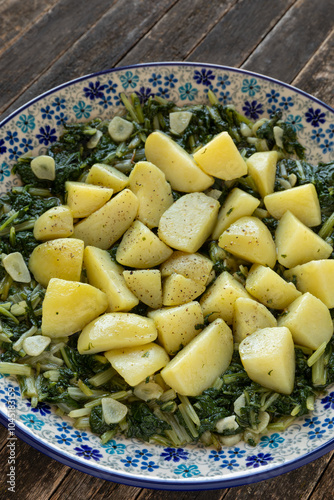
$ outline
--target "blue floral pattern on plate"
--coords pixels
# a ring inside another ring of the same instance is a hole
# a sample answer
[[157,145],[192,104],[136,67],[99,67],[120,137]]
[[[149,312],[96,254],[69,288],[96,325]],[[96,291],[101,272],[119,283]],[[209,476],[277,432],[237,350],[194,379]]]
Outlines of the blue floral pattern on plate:
[[[110,118],[119,110],[121,92],[136,93],[143,103],[154,94],[173,100],[180,105],[207,102],[207,93],[210,88],[222,103],[234,105],[237,110],[255,120],[268,116],[274,110],[281,109],[285,120],[294,127],[305,147],[308,161],[315,162],[334,160],[334,110],[317,100],[287,85],[250,72],[212,65],[181,63],[159,63],[116,69],[85,77],[65,84],[32,101],[5,120],[0,125],[0,194],[18,184],[18,179],[9,173],[17,158],[24,154],[42,154],[49,145],[59,137],[63,124],[67,122],[84,121],[97,117]],[[102,446],[98,437],[87,431],[75,429],[69,419],[57,415],[49,405],[40,404],[34,409],[28,401],[20,399],[18,386],[13,377],[0,376],[0,417],[9,413],[8,402],[15,397],[15,411],[16,424],[21,433],[47,453],[52,450],[81,470],[106,478],[122,482],[123,478],[139,486],[147,484],[174,489],[204,489],[242,484],[260,478],[263,471],[266,478],[281,472],[286,466],[303,459],[305,464],[322,446],[325,452],[334,446],[334,392],[329,391],[316,402],[314,414],[297,420],[283,432],[262,436],[256,448],[242,442],[233,447],[224,447],[219,451],[197,444],[176,448],[150,444],[117,436]]]

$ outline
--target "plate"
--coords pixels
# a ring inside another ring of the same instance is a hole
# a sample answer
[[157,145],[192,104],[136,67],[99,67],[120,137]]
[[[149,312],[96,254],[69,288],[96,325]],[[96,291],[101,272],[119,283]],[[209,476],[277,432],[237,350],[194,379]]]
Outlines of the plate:
[[[0,420],[11,432],[47,455],[67,465],[97,477],[133,486],[174,490],[199,490],[237,486],[273,477],[310,462],[334,448],[334,388],[329,388],[322,398],[317,400],[314,412],[310,416],[296,420],[285,432],[263,436],[256,448],[244,443],[217,451],[199,444],[176,448],[153,445],[118,436],[102,446],[98,437],[90,433],[76,430],[69,419],[59,417],[49,405],[43,403],[33,409],[28,400],[21,400],[19,386],[13,377],[0,375]],[[279,108],[283,111],[283,119],[290,123],[298,133],[301,142],[306,148],[306,157],[311,163],[334,160],[334,110],[317,99],[300,90],[273,79],[243,70],[206,64],[188,63],[153,63],[114,69],[82,77],[64,84],[45,93],[14,112],[0,124],[0,194],[4,193],[19,182],[10,172],[18,157],[24,154],[42,154],[49,145],[57,139],[64,122],[85,121],[96,117],[111,118],[120,108],[120,92],[136,93],[143,102],[155,94],[182,104],[207,102],[207,92],[211,88],[221,103],[234,105],[238,111],[255,120],[266,117]]]

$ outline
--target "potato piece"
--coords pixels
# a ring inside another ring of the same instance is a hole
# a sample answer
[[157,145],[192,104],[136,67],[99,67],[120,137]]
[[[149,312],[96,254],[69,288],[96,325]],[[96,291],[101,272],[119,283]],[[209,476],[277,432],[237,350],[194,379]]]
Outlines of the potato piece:
[[151,163],[146,161],[141,161],[136,164],[129,177],[129,187],[137,197],[139,202],[138,219],[150,228],[157,227],[161,216],[165,211],[173,202],[173,197],[170,184],[166,180],[165,175],[161,170]]
[[108,312],[123,311],[129,311],[139,303],[138,298],[131,292],[127,286],[123,276],[123,268],[112,260],[110,254],[105,250],[89,246],[84,249],[84,263],[87,274],[88,282],[92,285],[106,293],[108,300]]
[[289,210],[291,212],[302,222],[309,227],[318,226],[321,222],[321,213],[320,206],[316,190],[314,185],[310,183],[277,192],[265,196],[264,201],[266,207],[270,214],[276,219],[280,219],[285,212]]
[[238,297],[252,298],[250,296],[241,283],[234,278],[231,274],[224,270],[210,286],[200,299],[200,303],[202,307],[204,316],[210,315],[208,321],[212,321],[218,317],[220,317],[229,324],[232,324],[234,309],[234,304]]
[[314,260],[327,259],[333,251],[333,247],[330,245],[319,236],[306,226],[288,210],[282,217],[279,222],[275,234],[275,239],[277,250],[277,259],[279,263],[288,268]]
[[103,206],[111,197],[113,193],[112,189],[99,186],[96,186],[82,182],[67,181],[65,184],[66,196],[67,196],[66,201],[72,213],[72,216],[76,218],[81,218],[86,217]]
[[294,343],[303,346],[316,350],[323,342],[328,342],[332,336],[333,332],[333,323],[330,312],[323,302],[311,294],[306,292],[289,305],[282,316],[278,320],[278,326],[283,327],[287,327],[290,331],[293,337]]
[[89,171],[88,175],[86,179],[86,183],[105,187],[113,189],[113,192],[116,193],[122,190],[129,185],[129,178],[123,173],[114,167],[104,164],[97,163],[92,166]]
[[246,163],[248,168],[248,172],[252,177],[259,192],[262,198],[269,194],[273,193],[274,189],[275,180],[276,174],[276,167],[278,156],[277,151],[266,151],[264,152],[258,152],[247,158]]
[[153,309],[159,309],[162,305],[162,291],[161,274],[159,270],[155,269],[147,269],[143,270],[126,270],[122,272],[127,286],[139,300]]
[[145,145],[145,154],[148,161],[151,162],[164,172],[167,180],[175,190],[188,193],[192,192],[203,191],[212,185],[214,181],[213,177],[209,176],[200,169],[189,154],[167,135],[159,131],[155,131],[148,136]]
[[134,221],[124,235],[118,247],[116,254],[116,259],[120,264],[131,267],[140,268],[140,269],[154,267],[160,264],[172,254],[172,249],[170,248],[162,241],[148,228],[144,224],[139,221]]
[[73,233],[73,217],[70,208],[64,205],[60,205],[52,208],[43,213],[35,222],[33,233],[36,240],[46,241],[58,238],[65,238],[71,236]]
[[105,355],[112,366],[124,379],[130,386],[136,386],[165,366],[169,361],[169,357],[165,350],[160,346],[152,342],[143,346],[130,347],[121,349],[115,349],[107,351]]
[[157,331],[152,319],[128,312],[115,312],[111,313],[106,313],[92,321],[83,328],[78,340],[77,348],[80,354],[92,354],[108,350],[136,346],[140,346],[154,341],[157,337]]
[[178,251],[174,251],[170,258],[160,265],[161,276],[164,278],[174,273],[182,274],[185,277],[193,280],[201,284],[206,285],[210,279],[213,263],[210,259],[199,253],[189,253]]
[[234,341],[240,343],[245,338],[253,333],[257,330],[269,327],[274,327],[278,325],[275,317],[271,313],[264,305],[252,299],[242,297],[238,297],[234,304],[233,327]]
[[88,284],[54,278],[52,278],[48,285],[43,303],[42,312],[42,324],[41,326],[42,334],[52,338],[69,336],[81,330],[90,322],[106,310],[108,303],[105,293]]
[[288,283],[274,271],[268,267],[260,265],[253,265],[247,277],[245,286],[247,291],[264,305],[273,309],[284,309],[292,302],[301,295],[301,292],[297,290],[293,283]]
[[283,394],[291,394],[294,386],[295,368],[295,356],[293,339],[289,329],[284,327],[274,327],[259,330],[244,339],[239,346],[239,352],[242,363],[250,379],[264,387]]
[[168,277],[164,280],[163,287],[163,306],[177,306],[192,301],[204,292],[206,288],[205,285],[199,283],[191,279],[187,278],[180,274],[174,273]]
[[233,223],[223,232],[219,238],[218,245],[225,250],[240,258],[247,260],[249,262],[265,265],[272,267],[276,264],[276,249],[274,241],[269,230],[261,220],[255,217],[245,216]]
[[103,249],[108,249],[120,238],[129,227],[137,215],[138,205],[137,197],[128,189],[124,189],[98,210],[93,213],[85,219],[84,219],[74,226],[74,237],[82,239],[86,245],[94,246]]
[[165,211],[160,220],[158,232],[160,239],[170,246],[178,250],[190,253],[196,252],[203,244],[210,234],[216,222],[219,208],[219,202],[208,196],[203,193],[191,193],[181,197],[170,207]]
[[197,396],[210,387],[214,382],[228,367],[231,361],[233,352],[233,339],[231,330],[222,319],[218,318],[200,333],[169,362],[161,372],[161,376],[168,385],[177,392],[182,395],[193,396]]
[[51,278],[57,278],[72,281],[79,281],[81,277],[83,259],[84,245],[83,241],[75,238],[59,238],[41,244],[34,248],[29,260],[29,268],[38,283],[46,288]]
[[204,319],[202,309],[200,305],[197,301],[195,301],[179,306],[162,308],[148,313],[148,317],[153,319],[158,332],[158,342],[164,347],[168,354],[173,355],[190,342],[201,330],[200,325],[203,325]]
[[194,159],[204,172],[220,179],[227,180],[232,180],[243,176],[247,174],[247,164],[239,152],[233,140],[227,132],[223,131],[193,154]]
[[219,212],[217,222],[211,236],[212,240],[218,240],[220,235],[234,222],[240,218],[246,216],[251,216],[260,203],[260,200],[238,188],[234,188],[227,197],[222,206]]
[[305,264],[299,265],[284,272],[284,278],[291,280],[296,280],[296,287],[303,293],[308,292],[320,299],[328,308],[334,308],[334,260],[330,259],[325,260],[319,260],[311,261]]

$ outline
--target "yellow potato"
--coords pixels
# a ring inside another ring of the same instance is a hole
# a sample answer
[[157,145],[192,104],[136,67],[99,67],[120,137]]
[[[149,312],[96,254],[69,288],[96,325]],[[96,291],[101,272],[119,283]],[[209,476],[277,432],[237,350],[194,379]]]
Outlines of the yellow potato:
[[162,291],[161,274],[158,269],[142,269],[138,270],[126,270],[122,272],[127,286],[139,300],[153,309],[159,309],[162,305]]
[[267,195],[273,193],[274,189],[275,180],[276,174],[276,167],[278,156],[277,151],[267,151],[263,152],[259,152],[255,153],[248,158],[247,158],[246,162],[248,169],[248,173],[251,175],[262,198]]
[[236,299],[234,306],[233,325],[233,333],[235,341],[239,343],[245,338],[253,333],[257,330],[267,327],[274,327],[278,325],[275,317],[271,313],[264,305],[252,299],[240,297]]
[[43,213],[36,221],[35,223],[33,232],[35,239],[45,241],[60,238],[65,238],[71,236],[73,233],[73,217],[70,208],[67,206],[61,205],[52,208]]
[[103,206],[111,197],[113,193],[112,189],[81,182],[67,181],[65,184],[67,204],[71,211],[73,217],[78,218],[86,217]]
[[114,167],[109,165],[97,163],[92,166],[89,171],[88,175],[86,179],[86,183],[105,187],[113,189],[113,192],[116,193],[122,190],[127,187],[129,182],[129,178],[123,173],[118,170]]
[[174,251],[172,255],[165,262],[161,264],[160,269],[162,277],[164,278],[174,273],[182,274],[185,277],[204,285],[206,285],[209,281],[213,266],[213,262],[207,257],[199,253],[190,253],[178,251]]
[[163,306],[176,306],[187,303],[193,300],[203,293],[206,289],[205,285],[199,283],[189,278],[187,278],[180,274],[174,273],[168,277],[164,279],[163,286]]

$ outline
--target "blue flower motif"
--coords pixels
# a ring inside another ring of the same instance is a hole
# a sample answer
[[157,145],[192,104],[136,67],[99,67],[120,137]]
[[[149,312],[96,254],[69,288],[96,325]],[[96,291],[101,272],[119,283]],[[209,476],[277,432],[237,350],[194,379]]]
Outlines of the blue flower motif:
[[9,155],[9,159],[12,160],[17,161],[19,157],[20,157],[22,153],[18,150],[18,146],[14,146],[13,148],[9,148],[8,151],[10,153]]
[[257,80],[254,78],[250,78],[252,79],[244,79],[243,82],[241,90],[244,93],[248,93],[250,97],[253,97],[256,93],[260,91],[261,87],[257,84]]
[[232,450],[228,450],[227,452],[230,457],[236,457],[241,458],[246,452],[245,450],[241,450],[241,449],[237,447]]
[[112,80],[109,80],[105,90],[107,94],[111,94],[109,93],[115,94],[117,92],[116,90],[118,86],[118,84],[113,82]]
[[326,396],[322,399],[321,398],[321,403],[324,405],[324,409],[330,409],[328,408],[334,409],[334,392],[331,392],[330,394]]
[[148,81],[154,87],[156,87],[158,85],[162,85],[162,79],[161,74],[157,74],[153,73],[151,77]]
[[332,151],[334,142],[332,141],[327,140],[329,139],[325,139],[323,144],[320,144],[320,148],[321,148],[323,153],[326,154],[328,152]]
[[210,86],[215,78],[215,75],[214,75],[212,70],[201,69],[200,71],[196,70],[195,69],[194,75],[194,79],[198,84],[202,84],[206,86]]
[[62,109],[64,109],[66,108],[65,103],[66,102],[65,98],[58,97],[57,96],[53,102],[52,101],[52,106],[55,107],[57,112],[58,112]]
[[44,422],[38,419],[37,418],[34,414],[29,414],[25,415],[21,415],[20,418],[23,422],[28,428],[32,428],[36,430],[42,430],[40,429],[44,426]]
[[5,178],[10,176],[10,169],[9,165],[4,162],[2,162],[2,163],[0,166],[0,182],[3,182]]
[[261,437],[260,444],[261,447],[263,448],[267,446],[269,446],[269,448],[276,448],[282,443],[286,440],[277,433],[275,433],[270,436],[265,436]]
[[280,95],[281,94],[277,91],[273,89],[270,89],[272,90],[268,93],[266,93],[266,97],[268,98],[268,102],[271,103],[275,102],[276,103],[278,102],[278,98]]
[[332,429],[334,426],[334,418],[326,418],[323,424],[322,423],[322,427],[328,427],[328,429]]
[[268,453],[266,454],[262,453],[257,454],[259,455],[254,455],[246,457],[246,466],[249,467],[257,468],[262,465],[266,465],[274,458]]
[[285,121],[292,126],[295,131],[297,132],[305,127],[303,125],[302,122],[302,117],[299,115],[294,116],[290,114],[291,115],[288,115]]
[[325,123],[325,113],[321,112],[319,108],[314,110],[313,108],[309,108],[307,112],[305,113],[306,121],[315,127],[319,127],[319,125]]
[[[14,387],[10,383],[6,389],[7,390],[0,390],[0,394],[1,394],[5,395],[0,399],[0,401],[6,404],[6,406],[16,407],[16,399],[14,398],[19,398],[20,396],[20,391],[18,387]],[[8,174],[6,170],[5,176],[9,176],[10,172],[8,170]],[[2,179],[1,178],[1,170],[3,169],[0,169],[0,180],[4,180]],[[9,169],[9,166],[5,164],[7,168]]]
[[11,131],[7,131],[7,137],[6,135],[5,140],[9,142],[10,145],[14,145],[15,143],[19,142],[19,140],[18,133],[16,131],[12,132]]
[[104,445],[103,446],[108,454],[116,454],[120,455],[125,453],[126,447],[126,445],[122,444],[117,444],[115,440],[111,440]]
[[125,467],[131,467],[129,466],[137,467],[139,462],[140,461],[136,459],[132,459],[132,457],[128,456],[124,459],[121,459],[121,463],[122,461],[125,465]]
[[135,458],[141,459],[144,460],[148,460],[148,458],[153,456],[147,449],[144,449],[140,450],[136,450],[135,453]]
[[326,131],[327,134],[329,134],[329,137],[330,139],[334,137],[334,124],[330,124],[328,129]]
[[120,106],[122,104],[121,95],[120,93],[114,96],[114,103],[116,106]]
[[311,418],[306,418],[304,423],[303,426],[303,427],[307,427],[314,428],[315,426],[320,424],[320,421],[318,417],[313,417]]
[[48,104],[45,108],[41,108],[42,118],[45,119],[51,119],[53,114],[54,114],[54,110],[51,109],[49,105]]
[[239,467],[239,463],[234,459],[229,459],[231,460],[223,460],[221,465],[219,466],[223,468],[228,468],[229,470],[233,470],[233,468],[238,467]]
[[90,117],[90,114],[92,110],[93,109],[91,105],[88,105],[83,101],[82,100],[78,102],[78,104],[73,106],[73,110],[77,119],[81,119],[83,117],[87,119]]
[[321,428],[320,427],[316,427],[314,430],[308,432],[309,437],[311,440],[314,439],[318,438],[319,439],[323,437],[324,436],[322,435],[326,433],[326,430],[321,430]]
[[224,105],[228,104],[228,102],[232,100],[232,98],[229,91],[225,91],[227,92],[220,92],[219,95],[218,100],[224,104]]
[[112,96],[103,96],[103,99],[97,103],[100,105],[105,109],[106,109],[113,104],[112,101]]
[[55,119],[58,121],[56,122],[58,126],[65,125],[65,123],[68,119],[68,117],[62,112],[60,112],[59,115],[55,115]]
[[279,107],[275,105],[277,104],[272,104],[272,106],[271,107],[267,109],[267,112],[269,115],[270,116],[275,113],[275,112],[279,110]]
[[136,75],[132,75],[134,74],[130,71],[127,71],[125,74],[120,76],[120,79],[122,83],[123,88],[126,89],[129,87],[134,88],[135,88],[139,80],[139,77]]
[[16,124],[22,131],[24,133],[28,132],[29,129],[32,130],[35,128],[35,118],[33,117],[35,116],[22,114],[19,118]]
[[317,129],[313,129],[311,137],[311,139],[316,141],[318,143],[325,137],[325,133],[323,133],[323,129],[321,128]]
[[169,75],[164,77],[165,82],[164,83],[165,86],[169,86],[170,88],[174,88],[176,83],[178,82],[178,80],[173,73]]
[[155,469],[158,469],[159,467],[160,466],[156,465],[154,461],[148,461],[150,462],[144,461],[143,460],[141,467],[142,470],[146,470],[150,472],[151,472]]
[[154,97],[154,93],[152,93],[150,88],[141,87],[139,91],[136,91],[136,93],[139,98],[141,104],[144,104],[150,97]]
[[164,451],[160,456],[164,458],[165,461],[171,461],[178,462],[181,460],[179,459],[187,460],[188,458],[189,452],[188,452],[182,448],[173,448],[169,447],[164,449]]
[[167,87],[163,88],[164,87],[159,87],[157,93],[156,91],[156,95],[167,99],[170,97],[169,89]]
[[292,97],[288,96],[290,97],[282,97],[282,101],[281,99],[280,105],[283,109],[287,110],[294,105],[292,98]]
[[39,402],[36,407],[31,407],[31,402],[29,401],[26,403],[28,408],[30,408],[30,412],[31,411],[35,413],[40,413],[41,416],[45,416],[49,414],[51,414],[51,407],[47,404],[43,402]]
[[247,116],[253,119],[258,119],[260,115],[264,112],[262,108],[263,108],[262,104],[257,102],[256,100],[251,101],[253,102],[245,101],[245,105],[242,108],[246,115]]
[[195,465],[190,465],[180,464],[174,471],[175,474],[182,475],[182,477],[186,478],[194,476],[200,474],[200,472],[197,466]]
[[195,88],[193,88],[191,83],[187,83],[183,86],[179,87],[179,91],[181,100],[185,100],[188,99],[192,102],[195,98],[198,92],[199,91]]
[[212,450],[209,455],[208,457],[209,459],[213,459],[214,461],[218,461],[222,459],[222,458],[226,458],[226,456],[223,450]]
[[4,154],[7,150],[7,146],[6,148],[4,139],[0,139],[0,154]]
[[56,423],[55,425],[60,433],[64,432],[66,433],[70,433],[72,429],[72,428],[67,422],[64,422],[60,423]]
[[75,439],[74,440],[78,442],[89,441],[89,438],[87,433],[85,432],[76,430],[77,431],[73,431],[75,432],[71,434],[71,437]]
[[55,438],[59,444],[61,444],[70,445],[72,442],[73,441],[72,438],[67,435],[63,433],[64,434],[56,435],[55,434]]
[[102,85],[99,81],[94,82],[89,82],[88,87],[84,87],[83,91],[86,98],[90,99],[91,100],[99,99],[103,99],[104,95],[103,91],[106,87],[106,85]]
[[30,139],[22,138],[22,142],[20,143],[19,147],[22,148],[24,153],[28,152],[28,151],[33,149],[32,140],[33,139]]
[[99,450],[91,448],[90,446],[86,445],[82,445],[79,447],[74,448],[74,452],[75,451],[77,456],[81,457],[87,460],[94,459],[95,461],[99,461],[103,457]]
[[225,90],[227,86],[229,86],[231,83],[227,74],[226,74],[222,76],[218,76],[217,81],[217,85],[219,88],[220,86],[222,90]]
[[49,125],[46,125],[44,129],[44,127],[39,128],[40,134],[35,135],[37,136],[36,137],[39,141],[40,144],[45,144],[43,145],[47,146],[51,143],[56,141],[57,140],[56,131],[53,127],[52,130]]

